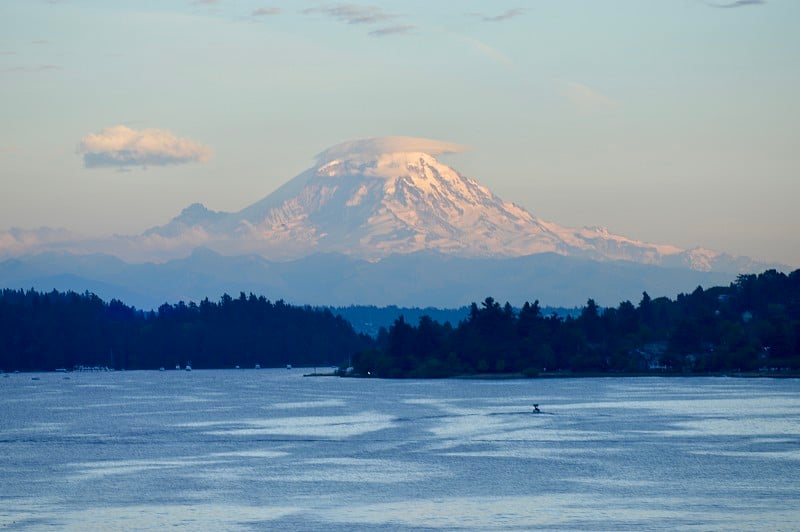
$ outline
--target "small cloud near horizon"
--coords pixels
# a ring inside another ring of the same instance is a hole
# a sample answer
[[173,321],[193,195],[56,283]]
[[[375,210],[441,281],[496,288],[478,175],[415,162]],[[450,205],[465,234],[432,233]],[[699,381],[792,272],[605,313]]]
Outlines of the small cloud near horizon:
[[149,129],[135,130],[123,125],[117,125],[103,129],[100,133],[87,134],[79,143],[78,153],[83,154],[84,168],[111,167],[121,168],[135,166],[162,166],[195,162],[205,162],[211,158],[211,149],[188,139],[176,137],[172,132],[158,129]]
[[370,36],[377,37],[382,37],[392,35],[397,35],[408,34],[413,33],[416,27],[412,25],[396,25],[377,29],[368,33]]
[[723,4],[707,2],[706,4],[710,7],[723,9],[744,7],[758,5],[766,5],[767,1],[765,0],[737,0],[737,1],[725,3]]
[[251,14],[252,17],[256,17],[273,16],[278,15],[282,13],[282,9],[277,7],[264,7],[258,8],[253,10]]
[[326,6],[316,7],[303,9],[301,12],[306,15],[319,13],[330,17],[344,23],[353,25],[364,24],[376,24],[396,18],[396,16],[385,12],[382,8],[375,6],[363,6],[347,3],[343,3]]
[[507,20],[523,15],[527,10],[523,8],[513,8],[506,11],[498,15],[492,16],[485,15],[477,13],[473,13],[472,15],[477,17],[486,22],[499,22]]
[[5,69],[6,72],[10,72],[29,73],[50,71],[63,69],[60,66],[51,64],[42,64],[38,65],[25,65],[21,66],[9,67]]

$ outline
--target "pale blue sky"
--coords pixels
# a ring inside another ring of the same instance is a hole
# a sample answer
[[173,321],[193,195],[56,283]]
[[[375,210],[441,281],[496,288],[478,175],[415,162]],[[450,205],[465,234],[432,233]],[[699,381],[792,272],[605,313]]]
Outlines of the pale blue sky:
[[[387,135],[421,136],[468,145],[471,151],[441,159],[539,216],[566,226],[601,225],[632,238],[687,247],[702,246],[800,267],[800,184],[800,2],[789,0],[707,2],[702,0],[367,1],[354,3],[287,1],[158,1],[0,0],[0,228],[54,226],[92,234],[133,233],[164,223],[190,203],[201,202],[215,210],[235,211],[261,198],[312,164],[315,154],[344,140]],[[85,167],[79,148],[82,139],[119,124],[135,130],[157,128],[209,148],[214,154],[204,162],[126,167]]]

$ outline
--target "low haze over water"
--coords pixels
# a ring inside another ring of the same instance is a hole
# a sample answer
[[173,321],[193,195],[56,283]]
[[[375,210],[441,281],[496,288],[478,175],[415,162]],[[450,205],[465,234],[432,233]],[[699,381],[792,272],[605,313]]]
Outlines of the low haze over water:
[[[137,529],[142,530],[354,530],[434,529],[471,530],[587,529],[598,530],[690,529],[703,530],[796,530],[800,519],[800,380],[705,378],[625,378],[488,381],[477,380],[399,381],[302,377],[303,369],[3,375],[0,387],[0,528],[27,530]],[[533,403],[539,403],[541,414],[531,413]]]

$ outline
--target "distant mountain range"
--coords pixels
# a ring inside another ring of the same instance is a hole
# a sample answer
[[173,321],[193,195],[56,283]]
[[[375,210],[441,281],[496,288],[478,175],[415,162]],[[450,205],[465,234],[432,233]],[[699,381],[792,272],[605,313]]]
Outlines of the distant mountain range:
[[116,298],[139,308],[152,309],[165,302],[198,301],[205,297],[214,300],[224,293],[238,295],[241,291],[265,295],[272,300],[283,299],[294,304],[342,306],[353,304],[384,306],[388,305],[453,308],[481,301],[488,296],[517,305],[538,299],[544,304],[569,307],[583,305],[590,296],[602,305],[616,305],[625,298],[638,303],[644,290],[655,296],[690,291],[699,286],[727,285],[735,276],[725,273],[696,271],[685,268],[667,268],[621,261],[601,262],[549,253],[507,258],[466,258],[425,251],[403,255],[392,255],[377,262],[336,254],[320,254],[285,262],[272,262],[255,255],[226,257],[207,249],[197,249],[188,257],[159,264],[130,264],[108,255],[43,254],[0,262],[0,283],[3,287],[91,291],[106,299]]
[[0,282],[3,286],[91,290],[147,309],[165,301],[219,296],[223,292],[252,291],[298,303],[336,305],[359,304],[425,306],[459,306],[491,295],[500,300],[538,299],[547,304],[567,306],[583,304],[588,296],[608,304],[639,297],[644,289],[656,296],[692,289],[699,284],[727,284],[736,274],[778,267],[701,248],[688,249],[642,242],[613,234],[602,228],[569,229],[540,219],[519,206],[503,200],[482,185],[438,161],[434,155],[460,150],[458,146],[431,140],[401,137],[387,137],[343,143],[320,154],[314,167],[296,177],[265,198],[235,213],[214,212],[197,203],[188,207],[168,223],[138,235],[86,240],[61,229],[11,230],[0,235]]

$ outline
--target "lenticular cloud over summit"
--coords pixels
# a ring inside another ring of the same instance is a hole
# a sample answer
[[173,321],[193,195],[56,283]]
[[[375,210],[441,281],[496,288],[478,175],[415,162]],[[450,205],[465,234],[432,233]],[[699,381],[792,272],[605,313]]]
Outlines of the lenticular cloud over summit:
[[393,153],[425,153],[433,156],[448,153],[459,153],[467,150],[466,146],[448,142],[423,138],[399,136],[386,136],[349,141],[334,146],[317,155],[318,162],[325,162],[335,159],[373,158],[382,154]]
[[104,129],[99,133],[86,135],[80,142],[78,152],[83,154],[85,168],[104,167],[147,166],[151,165],[160,166],[193,162],[204,162],[211,157],[211,149],[186,138],[180,138],[168,131],[157,129],[134,130],[123,125],[117,125]]

